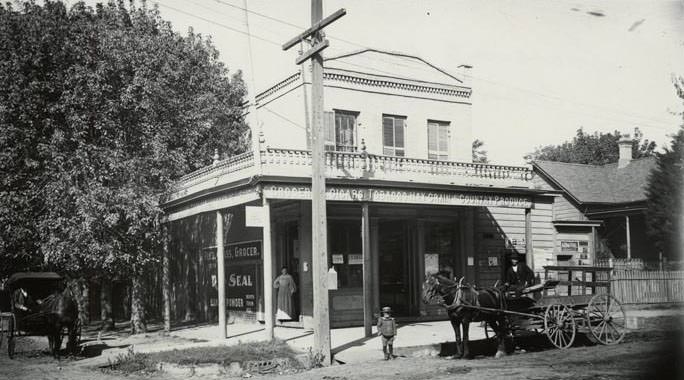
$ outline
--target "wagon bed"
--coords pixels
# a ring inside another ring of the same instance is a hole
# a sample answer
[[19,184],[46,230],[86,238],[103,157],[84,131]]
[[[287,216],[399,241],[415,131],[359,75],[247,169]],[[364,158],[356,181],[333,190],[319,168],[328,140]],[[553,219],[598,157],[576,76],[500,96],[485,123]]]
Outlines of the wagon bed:
[[610,294],[610,275],[612,268],[606,267],[576,266],[545,266],[545,284],[542,291],[536,293],[537,298],[532,299],[527,296],[508,298],[508,308],[499,312],[506,315],[509,332],[514,335],[530,331],[544,333],[552,344],[559,348],[569,348],[574,341],[577,333],[583,333],[596,342],[607,345],[619,343],[624,337],[626,331],[625,326],[626,315],[619,301]]

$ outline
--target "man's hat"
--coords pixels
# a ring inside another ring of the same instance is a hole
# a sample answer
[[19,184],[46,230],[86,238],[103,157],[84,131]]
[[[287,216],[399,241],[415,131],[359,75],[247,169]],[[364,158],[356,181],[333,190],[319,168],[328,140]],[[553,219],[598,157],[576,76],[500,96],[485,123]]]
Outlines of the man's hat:
[[522,258],[522,257],[518,252],[514,252],[510,255],[510,259],[515,259],[520,261]]
[[392,311],[390,307],[386,306],[387,307],[383,307],[381,311],[383,312],[381,313],[391,313]]

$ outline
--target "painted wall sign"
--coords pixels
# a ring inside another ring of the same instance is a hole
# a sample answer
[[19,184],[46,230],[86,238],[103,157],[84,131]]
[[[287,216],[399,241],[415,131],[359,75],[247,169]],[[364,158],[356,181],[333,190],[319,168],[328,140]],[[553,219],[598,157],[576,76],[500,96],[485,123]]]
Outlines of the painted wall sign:
[[261,260],[262,242],[260,239],[255,241],[241,242],[226,245],[224,251],[226,262],[253,260]]
[[244,265],[226,265],[226,308],[230,310],[237,310],[249,312],[255,312],[257,307],[257,299],[258,265],[254,264],[248,264]]
[[[532,208],[531,198],[526,196],[440,191],[431,191],[384,188],[363,188],[332,186],[328,186],[326,192],[326,199],[332,201],[359,201],[410,204],[468,206],[506,207],[513,208]],[[311,190],[309,186],[297,185],[266,185],[263,190],[264,194],[270,198],[304,200],[311,199]]]

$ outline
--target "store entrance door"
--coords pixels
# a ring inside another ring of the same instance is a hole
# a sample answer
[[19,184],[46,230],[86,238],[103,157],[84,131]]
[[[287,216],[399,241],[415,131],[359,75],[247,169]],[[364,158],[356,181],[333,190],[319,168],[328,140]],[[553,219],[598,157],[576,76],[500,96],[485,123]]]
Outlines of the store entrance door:
[[378,233],[379,291],[380,303],[379,307],[390,306],[396,316],[409,316],[412,309],[412,303],[410,291],[411,282],[409,272],[409,253],[410,237],[408,225],[405,220],[392,220],[388,221],[380,221]]

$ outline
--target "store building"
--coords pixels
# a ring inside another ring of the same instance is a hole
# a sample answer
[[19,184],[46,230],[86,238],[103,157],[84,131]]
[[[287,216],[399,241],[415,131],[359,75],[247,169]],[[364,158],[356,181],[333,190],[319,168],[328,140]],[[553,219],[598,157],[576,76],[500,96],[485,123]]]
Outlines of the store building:
[[[558,192],[543,186],[530,167],[476,164],[471,161],[471,88],[464,76],[453,75],[417,57],[373,50],[355,52],[325,60],[326,160],[329,265],[337,274],[337,289],[329,291],[331,326],[361,325],[365,300],[377,312],[381,306],[391,306],[398,317],[415,320],[445,317],[442,307],[424,305],[420,300],[421,286],[426,273],[441,271],[482,286],[493,286],[505,268],[507,255],[515,251],[526,255],[526,260],[538,271],[554,259],[553,201]],[[307,145],[310,86],[308,74],[304,69],[256,96],[261,136],[253,151],[219,161],[218,154],[214,164],[183,177],[164,201],[169,235],[169,267],[171,274],[172,320],[213,320],[217,319],[218,248],[223,247],[228,318],[263,319],[264,304],[276,301],[264,288],[270,286],[282,266],[287,266],[299,287],[295,295],[296,323],[306,328],[312,324],[311,227],[311,154]],[[363,270],[371,272],[370,293],[363,293]]]

